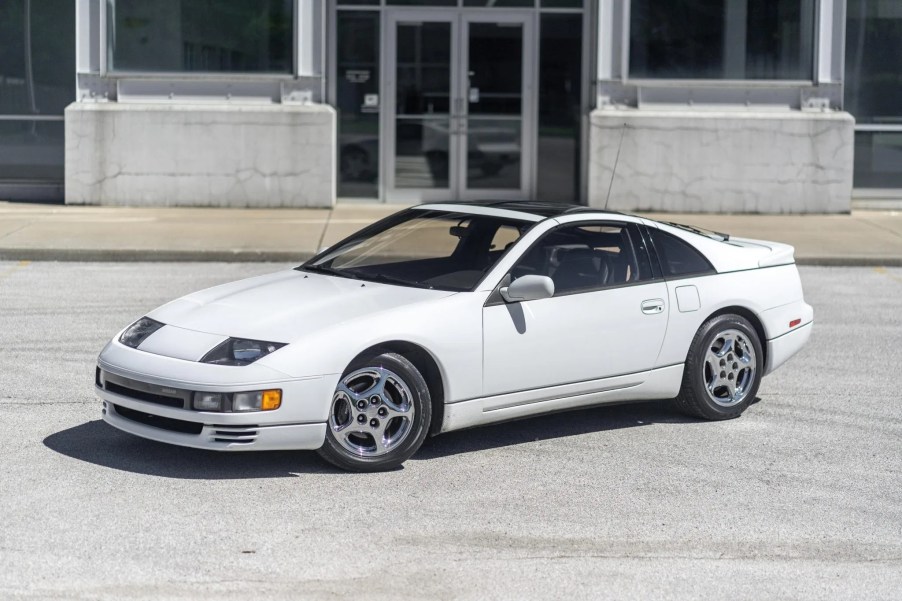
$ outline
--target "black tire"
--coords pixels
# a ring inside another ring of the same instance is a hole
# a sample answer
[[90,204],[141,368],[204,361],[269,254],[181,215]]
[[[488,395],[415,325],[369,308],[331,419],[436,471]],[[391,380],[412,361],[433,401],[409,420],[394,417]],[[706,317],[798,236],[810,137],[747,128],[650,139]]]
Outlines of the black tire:
[[432,413],[431,398],[425,379],[411,362],[401,355],[394,353],[385,353],[352,363],[342,376],[331,402],[325,442],[318,452],[323,459],[341,469],[358,472],[376,472],[394,469],[400,466],[419,449],[428,432]]
[[681,390],[674,403],[678,410],[689,415],[709,420],[724,420],[739,417],[755,399],[760,384],[763,367],[763,354],[760,339],[755,329],[748,320],[738,315],[726,314],[711,318],[700,327],[691,344],[685,365]]

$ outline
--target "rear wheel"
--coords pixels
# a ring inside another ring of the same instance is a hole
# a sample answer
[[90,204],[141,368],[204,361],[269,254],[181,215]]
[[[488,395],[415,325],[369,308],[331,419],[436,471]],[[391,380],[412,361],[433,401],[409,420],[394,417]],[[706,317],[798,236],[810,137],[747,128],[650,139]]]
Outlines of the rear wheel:
[[675,400],[676,406],[684,413],[710,420],[720,420],[738,417],[750,405],[758,391],[763,367],[763,354],[760,340],[753,326],[743,317],[731,314],[713,317],[703,324],[694,338],[686,361],[680,394]]
[[425,380],[413,364],[404,357],[395,353],[385,353],[354,364],[348,368],[341,378],[333,395],[325,442],[318,452],[325,460],[342,469],[365,472],[382,471],[398,467],[418,450],[426,436],[431,418],[431,400]]

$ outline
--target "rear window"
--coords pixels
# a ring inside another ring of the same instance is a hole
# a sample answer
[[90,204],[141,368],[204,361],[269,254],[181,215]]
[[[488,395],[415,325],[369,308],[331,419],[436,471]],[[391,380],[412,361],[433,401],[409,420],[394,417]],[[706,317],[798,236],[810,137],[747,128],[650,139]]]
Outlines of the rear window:
[[689,244],[675,236],[654,228],[648,228],[656,251],[659,257],[665,276],[678,277],[711,273],[715,271],[709,261],[698,251]]

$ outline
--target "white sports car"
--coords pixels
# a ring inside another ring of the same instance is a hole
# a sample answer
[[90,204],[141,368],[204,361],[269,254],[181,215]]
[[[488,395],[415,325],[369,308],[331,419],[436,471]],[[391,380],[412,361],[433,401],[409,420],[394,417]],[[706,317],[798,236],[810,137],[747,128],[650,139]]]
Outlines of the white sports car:
[[791,247],[781,243],[742,239],[644,218],[566,205],[499,201],[476,203],[432,204],[411,207],[367,227],[296,268],[215,287],[170,302],[125,328],[101,351],[95,376],[104,420],[116,428],[157,441],[211,450],[316,449],[324,459],[347,470],[372,471],[397,467],[417,451],[426,435],[596,404],[671,398],[679,410],[709,420],[738,417],[754,399],[762,379],[804,346],[812,331],[813,309],[805,302]]

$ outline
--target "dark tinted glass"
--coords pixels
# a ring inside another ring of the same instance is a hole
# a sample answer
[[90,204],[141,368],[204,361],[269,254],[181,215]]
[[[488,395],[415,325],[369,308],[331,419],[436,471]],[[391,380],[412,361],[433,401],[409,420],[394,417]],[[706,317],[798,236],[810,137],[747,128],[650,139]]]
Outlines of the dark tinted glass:
[[576,292],[634,283],[652,278],[650,266],[644,253],[636,253],[634,239],[638,237],[633,228],[620,224],[596,224],[563,227],[548,233],[524,255],[510,272],[513,279],[528,275],[542,275],[550,277],[555,285],[555,296]]
[[0,4],[0,114],[31,115],[62,115],[64,108],[75,99],[75,6],[71,0],[46,0],[27,2],[23,0],[3,0]]
[[845,76],[845,107],[855,118],[857,123],[902,123],[902,47],[902,2],[882,2],[875,0],[849,0],[847,14]]
[[[59,182],[64,178],[64,124],[62,118],[65,107],[75,100],[75,3],[70,0],[2,0],[0,4],[0,116],[7,117],[0,120],[0,181],[32,182],[37,181]],[[33,114],[46,120],[29,119]]]
[[649,228],[653,244],[658,255],[666,276],[680,276],[712,272],[713,268],[704,256],[687,243],[677,237],[654,228]]
[[898,131],[874,132],[867,132],[857,131],[855,135],[854,174],[854,186],[860,188],[902,188],[902,132]]
[[112,69],[123,71],[274,72],[291,73],[292,67],[294,4],[292,0],[232,0],[228,2],[212,2],[208,0],[173,0],[165,2],[148,2],[144,0],[109,0],[109,64]]
[[814,2],[799,2],[795,0],[748,0],[743,3],[724,0],[632,0],[630,18],[630,78],[751,79],[784,79],[811,80],[814,50]]
[[537,174],[538,198],[544,201],[561,202],[579,202],[580,164],[580,136],[582,80],[582,14],[542,14],[540,25],[539,116],[538,163],[541,167]]
[[380,109],[379,86],[380,42],[379,30],[380,14],[374,11],[337,11],[337,73],[336,86],[337,96],[339,157],[338,196],[343,197],[378,197],[379,156],[379,113]]

